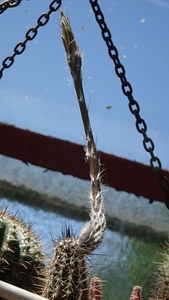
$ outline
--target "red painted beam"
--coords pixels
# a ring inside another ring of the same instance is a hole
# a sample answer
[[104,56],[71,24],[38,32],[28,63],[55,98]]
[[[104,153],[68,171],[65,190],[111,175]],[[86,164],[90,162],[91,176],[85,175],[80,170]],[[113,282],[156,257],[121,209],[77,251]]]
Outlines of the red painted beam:
[[[0,123],[0,154],[21,160],[22,161],[26,162],[52,170],[61,172],[64,174],[69,174],[84,179],[89,179],[89,168],[85,158],[84,147],[80,145],[48,136],[26,130],[21,129],[11,125]],[[133,161],[102,152],[100,152],[101,162],[103,164],[105,169],[103,179],[105,184],[119,190],[130,192],[151,199],[153,199],[164,202],[165,195],[158,185],[157,180],[157,174],[149,166]],[[164,175],[169,179],[169,171],[163,171]]]

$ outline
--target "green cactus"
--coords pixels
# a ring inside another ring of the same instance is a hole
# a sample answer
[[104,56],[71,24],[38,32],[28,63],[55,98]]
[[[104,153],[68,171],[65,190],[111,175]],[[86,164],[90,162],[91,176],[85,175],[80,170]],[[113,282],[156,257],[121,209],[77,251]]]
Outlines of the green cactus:
[[64,233],[62,233],[62,238],[55,242],[54,252],[54,256],[49,270],[47,275],[46,284],[42,296],[46,298],[51,300],[55,300],[64,299],[71,300],[75,299],[84,300],[88,299],[88,277],[86,265],[85,256],[82,250],[79,245],[78,240],[74,236],[70,228],[66,228]]
[[35,237],[31,229],[31,225],[25,225],[18,216],[13,216],[9,213],[4,210],[0,211],[0,280],[10,283],[16,286],[35,293],[40,294],[41,292],[41,287],[43,286],[44,274],[44,263],[43,261],[44,257],[43,253],[41,249],[41,243],[39,242],[39,238]]
[[165,244],[166,251],[163,255],[163,261],[160,263],[159,263],[156,276],[154,281],[152,289],[150,293],[150,297],[149,300],[168,300],[169,298],[169,244],[167,241]]

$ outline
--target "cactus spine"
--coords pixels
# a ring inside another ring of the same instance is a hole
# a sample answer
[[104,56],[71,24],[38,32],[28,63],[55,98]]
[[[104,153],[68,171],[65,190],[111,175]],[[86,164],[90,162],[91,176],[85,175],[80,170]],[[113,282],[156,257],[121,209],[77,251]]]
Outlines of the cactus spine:
[[142,300],[142,295],[141,297],[142,289],[140,286],[134,286],[133,289],[130,299],[131,300]]
[[59,299],[67,299],[71,300],[75,299],[84,300],[88,299],[88,289],[87,272],[85,259],[84,254],[81,250],[78,243],[70,229],[71,228],[66,228],[64,233],[61,239],[57,241],[54,250],[54,255],[49,272],[47,279],[46,285],[42,296],[48,299],[56,300]]
[[41,289],[39,288],[42,284],[43,280],[44,265],[43,260],[44,255],[41,249],[41,245],[37,237],[36,238],[31,230],[31,226],[25,225],[21,220],[21,219],[6,212],[6,210],[2,210],[0,213],[0,280],[7,282],[16,286],[35,293],[39,294]]
[[168,300],[169,298],[169,244],[167,241],[166,244],[166,253],[163,254],[163,260],[158,266],[157,272],[156,276],[155,281],[153,284],[153,288],[151,292],[150,291],[151,298],[150,296],[149,300]]
[[89,300],[100,300],[102,299],[101,284],[100,278],[96,277],[93,277],[91,280],[90,284],[89,295]]

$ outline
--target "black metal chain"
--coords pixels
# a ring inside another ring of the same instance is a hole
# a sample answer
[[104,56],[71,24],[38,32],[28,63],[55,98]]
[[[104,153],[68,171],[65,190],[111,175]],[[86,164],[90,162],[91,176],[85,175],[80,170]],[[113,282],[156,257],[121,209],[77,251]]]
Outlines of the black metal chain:
[[8,8],[12,8],[18,6],[21,2],[23,0],[6,0],[0,3],[0,14],[1,14]]
[[102,36],[106,44],[108,49],[108,53],[110,57],[114,62],[116,75],[118,76],[122,84],[122,90],[124,94],[128,98],[129,102],[129,109],[131,113],[135,116],[136,122],[136,127],[137,131],[143,135],[143,144],[144,148],[151,156],[150,160],[150,164],[153,170],[157,172],[159,176],[158,181],[160,188],[165,192],[166,196],[165,200],[166,206],[169,210],[169,182],[167,177],[162,174],[162,165],[160,159],[154,155],[154,151],[155,147],[152,139],[147,136],[147,125],[145,121],[141,118],[140,113],[140,108],[138,103],[133,97],[132,93],[133,93],[131,84],[127,80],[125,74],[125,70],[124,66],[120,62],[117,48],[114,45],[111,37],[111,33],[107,26],[106,22],[104,20],[104,16],[101,10],[97,0],[89,0],[95,15],[96,20],[100,27]]
[[34,39],[38,32],[38,28],[42,26],[46,25],[49,20],[50,16],[51,13],[58,10],[60,8],[62,1],[63,0],[53,0],[49,6],[49,10],[48,12],[43,14],[39,17],[37,21],[37,25],[35,27],[28,30],[25,36],[26,38],[24,41],[19,43],[15,46],[13,55],[5,58],[2,63],[2,67],[0,70],[0,80],[2,77],[4,69],[10,68],[13,63],[14,63],[14,59],[16,55],[18,55],[22,54],[26,47],[26,43],[29,41]]

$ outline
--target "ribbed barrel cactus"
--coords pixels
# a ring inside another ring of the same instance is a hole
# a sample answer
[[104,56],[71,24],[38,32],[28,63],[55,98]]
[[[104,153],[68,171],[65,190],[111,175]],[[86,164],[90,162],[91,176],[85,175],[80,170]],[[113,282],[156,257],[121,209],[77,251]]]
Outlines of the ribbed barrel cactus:
[[43,285],[44,271],[44,263],[43,261],[44,257],[39,240],[34,234],[31,229],[31,225],[25,225],[18,216],[13,216],[9,213],[5,210],[0,211],[0,280],[10,283],[16,286],[35,293],[39,294],[41,290],[41,286]]

